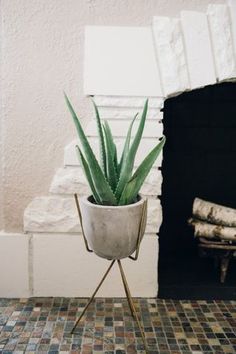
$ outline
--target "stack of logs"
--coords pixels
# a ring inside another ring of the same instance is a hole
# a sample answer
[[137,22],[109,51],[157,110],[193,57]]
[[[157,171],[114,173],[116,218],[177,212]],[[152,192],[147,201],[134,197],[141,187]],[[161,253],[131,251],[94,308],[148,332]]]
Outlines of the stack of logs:
[[224,283],[230,259],[235,253],[236,249],[236,209],[230,208],[203,200],[199,198],[195,198],[193,205],[193,217],[188,220],[188,222],[194,229],[194,236],[199,239],[199,247],[205,250],[210,249],[215,251],[216,258],[221,260],[221,282]]

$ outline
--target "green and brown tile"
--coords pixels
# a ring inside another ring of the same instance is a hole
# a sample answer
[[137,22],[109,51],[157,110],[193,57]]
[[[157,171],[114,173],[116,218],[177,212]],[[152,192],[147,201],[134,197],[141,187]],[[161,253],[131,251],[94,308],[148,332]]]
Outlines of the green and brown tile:
[[[0,299],[0,354],[45,353],[53,354],[60,353],[64,354],[68,353],[95,354],[103,353],[108,354],[127,354],[144,353],[144,349],[140,332],[137,325],[131,317],[126,299],[97,299],[92,303],[84,317],[77,327],[74,335],[70,334],[75,320],[79,315],[86,304],[87,299],[75,298],[32,298],[30,299]],[[225,353],[232,354],[236,353],[236,301],[179,301],[152,299],[134,299],[135,306],[143,325],[150,354],[208,354],[212,353],[219,354]]]

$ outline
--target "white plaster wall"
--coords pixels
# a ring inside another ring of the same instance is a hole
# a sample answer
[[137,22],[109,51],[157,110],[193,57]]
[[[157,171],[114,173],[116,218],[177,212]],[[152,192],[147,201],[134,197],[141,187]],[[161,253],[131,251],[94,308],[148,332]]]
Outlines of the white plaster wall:
[[[36,196],[47,195],[50,183],[56,169],[63,164],[63,147],[72,140],[75,135],[74,128],[64,104],[62,90],[66,91],[76,105],[85,123],[91,116],[91,106],[83,95],[83,77],[84,25],[137,26],[150,26],[154,15],[178,16],[181,10],[189,10],[206,11],[208,4],[213,1],[206,0],[84,0],[1,0],[2,25],[1,30],[1,80],[2,90],[1,121],[0,132],[3,143],[1,152],[0,181],[0,227],[8,231],[22,232],[23,212],[28,203]],[[225,0],[214,0],[214,3],[225,3]],[[1,182],[1,173],[3,169],[3,179]]]
[[[2,110],[0,109],[0,231],[3,227],[3,127]],[[2,64],[1,66],[2,60],[2,46],[0,46],[0,78],[3,76],[2,75]],[[2,107],[2,80],[0,79],[0,108],[1,107]],[[0,28],[0,44],[1,42],[1,36],[2,32],[1,30],[2,26],[2,22],[0,18],[1,23]],[[1,0],[0,2],[0,17],[1,15]]]

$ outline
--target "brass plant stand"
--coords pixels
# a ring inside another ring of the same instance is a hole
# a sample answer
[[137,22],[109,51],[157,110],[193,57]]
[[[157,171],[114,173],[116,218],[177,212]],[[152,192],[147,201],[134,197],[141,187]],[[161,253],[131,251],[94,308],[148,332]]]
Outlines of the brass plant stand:
[[[115,259],[111,261],[111,262],[108,268],[94,292],[90,298],[87,304],[77,320],[71,332],[73,334],[78,324],[84,315],[89,306],[94,299],[98,291],[115,263],[117,261],[122,281],[127,299],[130,310],[132,316],[136,321],[140,331],[146,353],[148,353],[148,348],[143,328],[139,320],[132,297],[130,291],[126,277],[120,259]],[[142,232],[145,225],[147,213],[147,200],[145,200],[142,212],[142,215],[139,227],[139,231],[137,239],[137,245],[136,249],[135,256],[129,256],[130,260],[136,261],[138,258],[141,240],[142,238]],[[81,225],[82,233],[86,249],[89,252],[93,252],[89,247],[87,240],[84,233],[82,218],[77,194],[74,194],[74,196]]]

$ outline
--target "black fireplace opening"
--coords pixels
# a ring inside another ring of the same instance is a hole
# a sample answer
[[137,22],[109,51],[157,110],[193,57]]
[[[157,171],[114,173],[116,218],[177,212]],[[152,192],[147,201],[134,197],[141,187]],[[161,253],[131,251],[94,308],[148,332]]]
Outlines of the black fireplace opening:
[[162,169],[163,179],[161,201],[163,212],[163,222],[159,232],[159,260],[158,273],[159,290],[158,297],[162,298],[183,299],[236,299],[236,258],[230,261],[228,272],[224,284],[220,284],[220,275],[218,266],[212,257],[200,257],[198,247],[198,240],[194,239],[193,231],[186,222],[191,217],[193,200],[197,197],[230,207],[236,208],[236,83],[229,82],[210,86],[184,93],[176,97],[170,98],[165,101],[163,112],[164,133],[167,139],[163,152],[163,162]]

